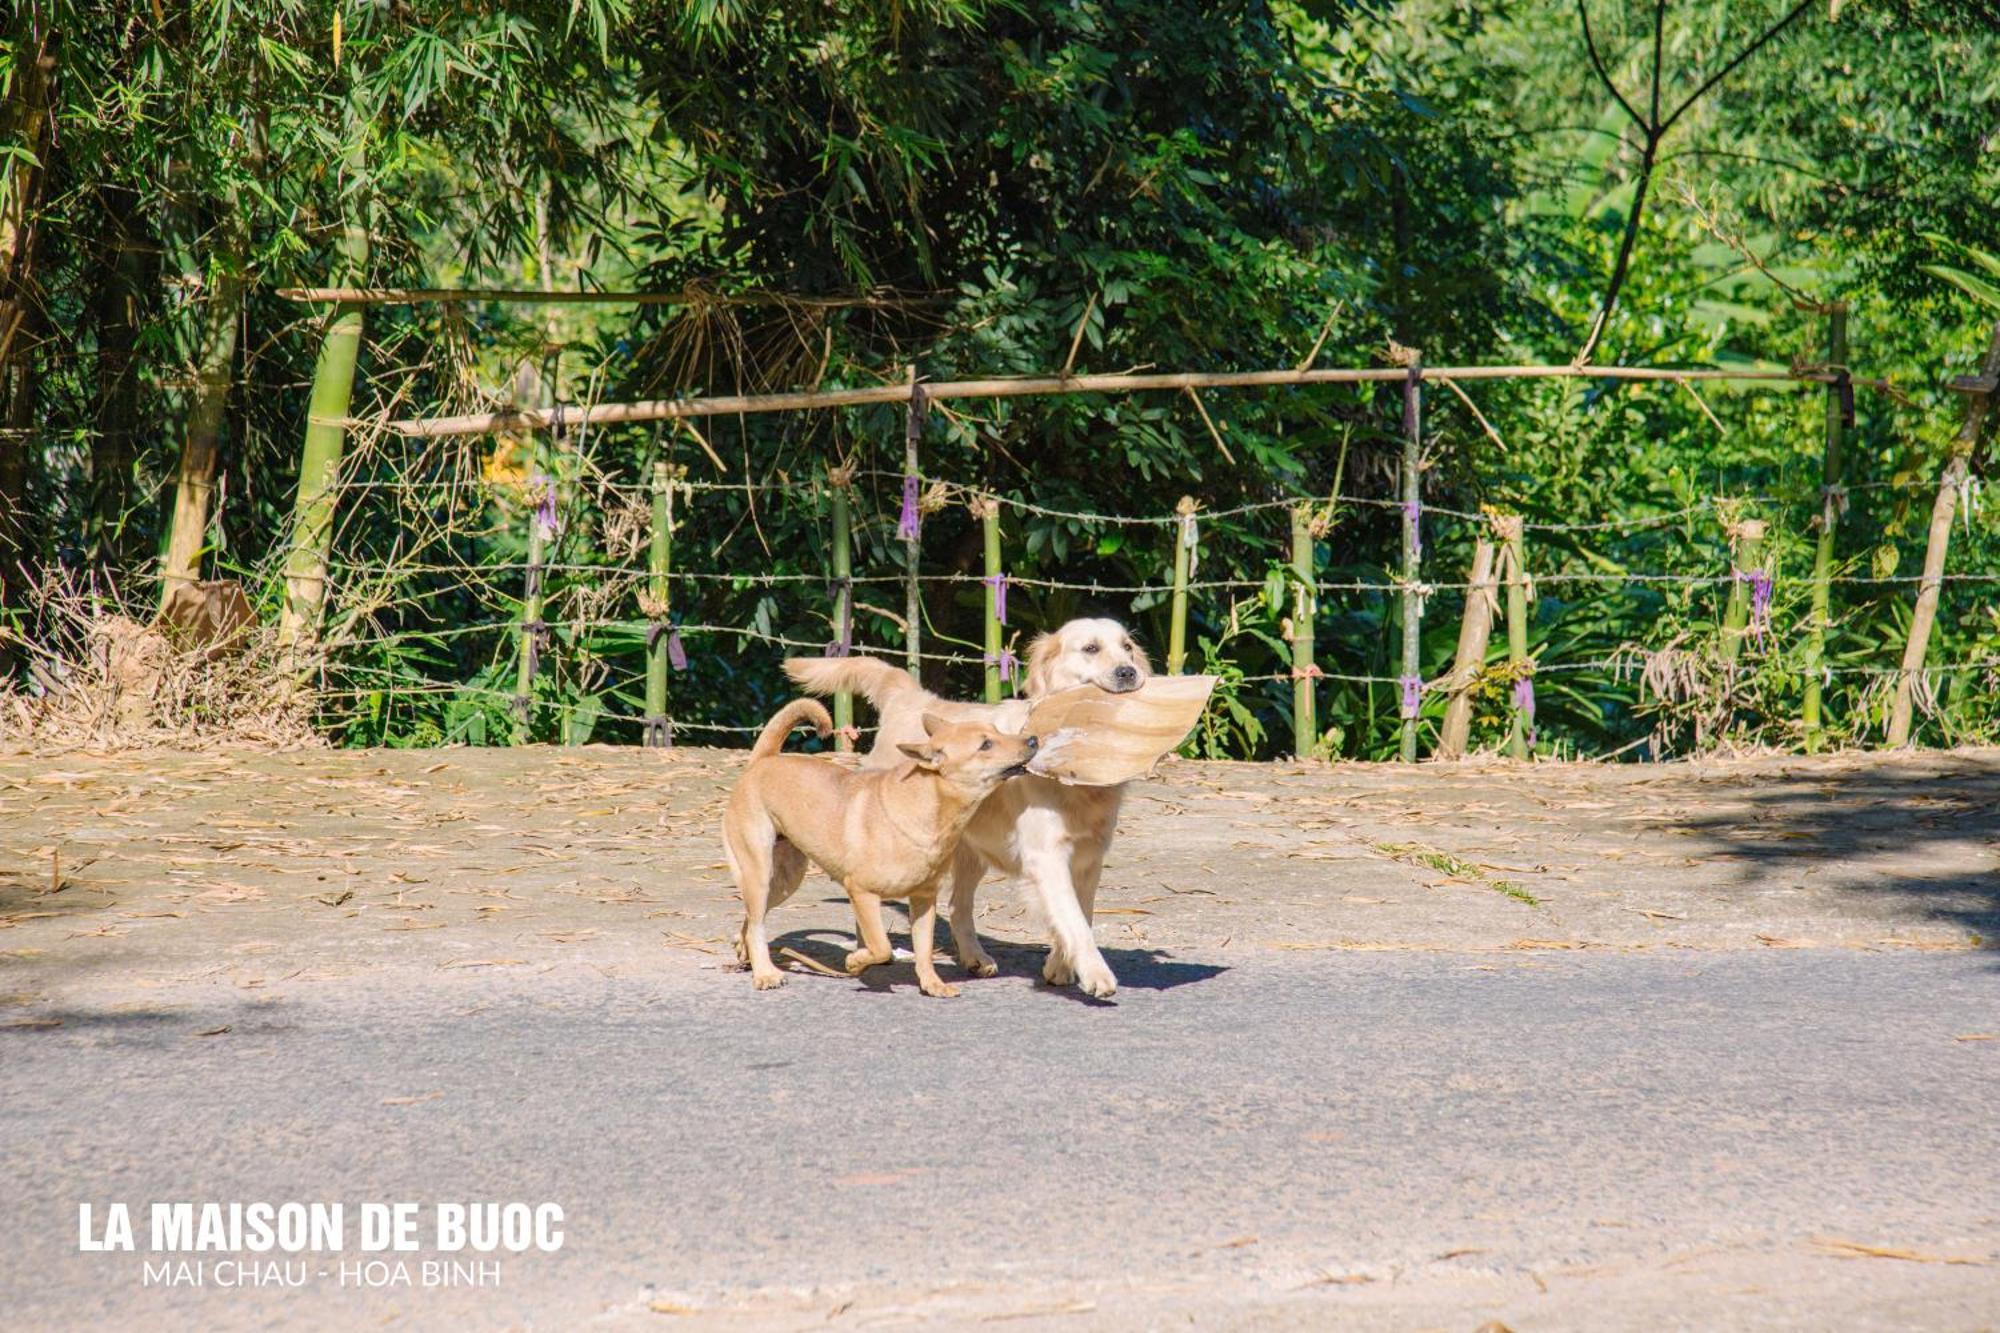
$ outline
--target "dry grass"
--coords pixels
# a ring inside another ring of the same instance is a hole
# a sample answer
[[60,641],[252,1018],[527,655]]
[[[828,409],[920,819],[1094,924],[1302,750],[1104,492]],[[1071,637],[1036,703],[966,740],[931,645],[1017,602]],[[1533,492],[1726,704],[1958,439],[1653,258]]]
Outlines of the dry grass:
[[67,571],[49,571],[27,588],[26,612],[15,625],[0,625],[0,651],[25,657],[27,684],[0,688],[0,745],[37,752],[165,747],[196,749],[245,744],[292,749],[321,744],[310,724],[313,693],[281,671],[271,628],[253,625],[229,644],[179,643],[148,616],[143,622],[112,588],[79,585]]

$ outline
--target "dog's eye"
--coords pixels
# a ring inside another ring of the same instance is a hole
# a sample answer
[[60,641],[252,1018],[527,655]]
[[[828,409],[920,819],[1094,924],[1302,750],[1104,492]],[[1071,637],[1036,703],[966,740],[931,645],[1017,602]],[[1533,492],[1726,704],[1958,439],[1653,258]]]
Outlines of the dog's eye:
[[1097,655],[1100,651],[1100,645],[1095,642],[1085,646],[1082,651],[1088,655]]
[[1134,647],[1131,642],[1127,641],[1122,646],[1123,650],[1129,653],[1133,651]]
[[993,743],[989,737],[981,740],[980,751],[988,751],[992,749]]

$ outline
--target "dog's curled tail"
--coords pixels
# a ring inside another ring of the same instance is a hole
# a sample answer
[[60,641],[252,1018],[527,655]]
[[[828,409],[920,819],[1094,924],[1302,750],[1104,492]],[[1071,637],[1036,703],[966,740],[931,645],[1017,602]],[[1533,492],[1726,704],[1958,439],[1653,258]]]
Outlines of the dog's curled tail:
[[781,750],[788,735],[801,722],[811,723],[823,739],[832,731],[832,720],[825,707],[813,699],[798,699],[787,704],[776,713],[763,728],[752,748],[751,756],[753,760],[775,755]]
[[794,682],[812,694],[830,695],[843,690],[861,694],[879,711],[888,699],[901,692],[921,688],[908,672],[876,658],[857,655],[848,657],[790,658],[784,664],[786,672]]

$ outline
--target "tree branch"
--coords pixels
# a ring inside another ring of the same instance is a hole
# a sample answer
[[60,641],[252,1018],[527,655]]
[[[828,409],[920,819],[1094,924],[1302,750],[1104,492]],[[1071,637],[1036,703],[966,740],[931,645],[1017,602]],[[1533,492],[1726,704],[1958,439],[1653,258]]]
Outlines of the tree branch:
[[1655,6],[1651,90],[1650,117],[1646,123],[1649,135],[1655,139],[1664,131],[1660,126],[1660,108],[1662,88],[1663,28],[1667,0],[1656,0]]
[[1576,365],[1589,362],[1610,319],[1627,278],[1661,141],[1674,124],[1704,95],[1808,10],[1813,0],[1802,0],[1774,25],[1756,38],[1719,70],[1698,86],[1663,122],[1660,118],[1665,0],[1655,0],[1651,119],[1641,119],[1611,82],[1599,58],[1589,26],[1584,0],[1578,0],[1578,11],[1590,57],[1600,79],[1646,134],[1635,190],[1611,276],[1597,314],[1576,359]]
[[1774,25],[1754,40],[1720,70],[1705,81],[1676,108],[1659,127],[1659,133],[1663,135],[1706,93],[1806,12],[1815,0],[1802,0]]
[[1658,141],[1657,136],[1650,133],[1643,150],[1632,204],[1628,214],[1614,268],[1598,313],[1583,345],[1573,363],[1580,365],[1588,363],[1613,312],[1627,275],[1651,181]]
[[1595,44],[1584,0],[1577,0],[1577,7],[1586,46],[1593,67],[1598,77],[1620,106],[1635,123],[1650,130],[1650,123],[1640,116],[1615,85],[1605,67]]

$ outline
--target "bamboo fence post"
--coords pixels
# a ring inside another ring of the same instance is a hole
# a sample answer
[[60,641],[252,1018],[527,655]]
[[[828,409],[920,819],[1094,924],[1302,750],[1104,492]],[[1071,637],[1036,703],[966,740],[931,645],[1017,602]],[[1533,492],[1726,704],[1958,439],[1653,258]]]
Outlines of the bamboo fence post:
[[982,528],[985,572],[981,581],[985,586],[982,622],[983,626],[984,699],[988,703],[999,703],[1002,697],[1003,682],[1012,683],[1013,663],[1003,647],[1003,628],[1006,622],[1007,578],[1002,567],[1001,537],[998,500],[990,496],[977,496],[967,506]]
[[1950,387],[1969,396],[1966,415],[1940,478],[1928,532],[1924,570],[1908,640],[1898,676],[1887,741],[1890,748],[1902,748],[1910,742],[1916,678],[1922,671],[1938,607],[1950,529],[1959,492],[1969,479],[1971,458],[1977,447],[1991,399],[2000,388],[2000,323],[1996,323],[1991,344],[1980,375],[1957,378]]
[[1529,754],[1529,738],[1533,725],[1533,663],[1528,654],[1528,582],[1525,568],[1523,519],[1517,515],[1493,515],[1492,522],[1500,545],[1501,580],[1506,588],[1505,614],[1514,697],[1507,745],[1510,756],[1525,760]]
[[1420,639],[1424,596],[1420,585],[1421,545],[1421,404],[1422,362],[1420,353],[1414,353],[1403,389],[1403,443],[1401,465],[1402,519],[1402,550],[1401,721],[1399,753],[1402,762],[1414,762],[1417,755],[1417,730],[1421,704]]
[[1434,758],[1459,760],[1467,752],[1472,706],[1471,688],[1484,668],[1495,608],[1494,545],[1484,534],[1476,539],[1450,687],[1451,693]]
[[906,669],[913,678],[921,680],[920,640],[922,611],[919,576],[921,516],[919,502],[920,486],[919,447],[927,403],[925,389],[916,379],[916,367],[908,367],[909,394],[906,423],[904,487],[899,527],[904,542],[905,558]]
[[[833,580],[833,609],[835,640],[829,647],[829,656],[845,657],[851,653],[853,605],[851,515],[852,467],[841,466],[828,469],[827,479],[831,491],[833,538],[831,557]],[[836,691],[833,702],[836,750],[843,753],[851,751],[853,743],[849,733],[853,725],[854,697],[851,691]]]
[[669,667],[671,533],[673,524],[673,491],[676,469],[670,462],[658,461],[653,465],[651,488],[652,511],[648,590],[640,608],[648,620],[646,692],[643,743],[648,748],[669,748],[672,742],[668,713]]
[[1299,505],[1291,510],[1291,543],[1294,602],[1291,629],[1291,672],[1294,684],[1294,755],[1301,760],[1312,757],[1317,739],[1314,680],[1320,673],[1313,660],[1314,622],[1316,618],[1316,593],[1314,567],[1314,543],[1309,506]]
[[512,739],[514,745],[525,745],[531,741],[533,714],[533,686],[542,650],[548,645],[547,627],[543,617],[543,584],[549,543],[554,534],[554,516],[557,504],[555,479],[541,475],[538,469],[531,474],[528,517],[529,529],[521,618],[518,630],[516,686],[512,703],[514,714]]
[[1170,626],[1167,665],[1168,675],[1180,675],[1184,671],[1186,656],[1188,589],[1197,540],[1196,503],[1192,496],[1182,496],[1176,508],[1178,520],[1174,527],[1173,588],[1170,609]]
[[1816,752],[1823,742],[1822,691],[1825,642],[1830,625],[1830,591],[1839,516],[1845,505],[1845,492],[1842,482],[1844,431],[1853,414],[1853,385],[1847,366],[1847,309],[1843,303],[1828,307],[1828,361],[1839,378],[1827,388],[1825,441],[1822,466],[1821,504],[1813,565],[1808,631],[1804,648],[1805,683],[1801,718],[1807,752]]
[[1761,624],[1753,627],[1753,616],[1762,616],[1768,609],[1768,580],[1759,588],[1760,579],[1769,579],[1763,564],[1763,548],[1768,529],[1766,521],[1755,519],[1742,519],[1727,524],[1731,553],[1731,583],[1721,628],[1720,649],[1724,661],[1732,664],[1739,660],[1744,639],[1756,628],[1761,633]]
[[[364,325],[364,302],[341,302],[330,311],[316,359],[285,569],[285,592],[277,639],[291,670],[297,670],[296,647],[317,637],[325,599],[338,481]],[[347,202],[339,252],[347,281],[364,281],[370,252],[366,198],[357,194]],[[365,172],[365,128],[351,95],[346,119],[350,139],[345,158],[346,173],[357,183]]]

